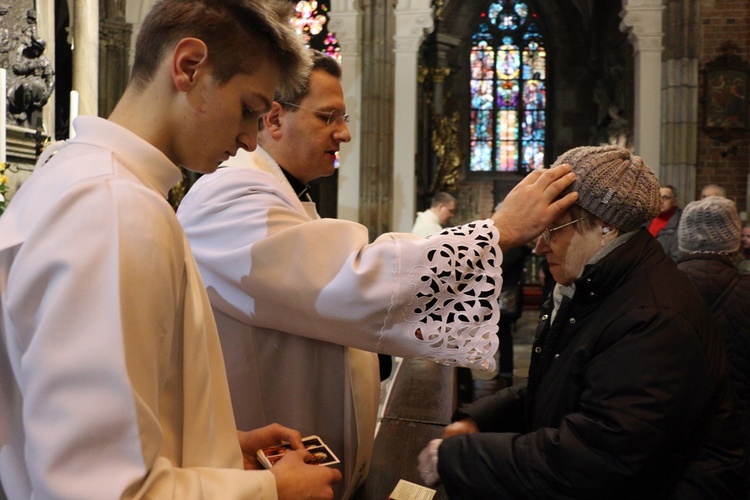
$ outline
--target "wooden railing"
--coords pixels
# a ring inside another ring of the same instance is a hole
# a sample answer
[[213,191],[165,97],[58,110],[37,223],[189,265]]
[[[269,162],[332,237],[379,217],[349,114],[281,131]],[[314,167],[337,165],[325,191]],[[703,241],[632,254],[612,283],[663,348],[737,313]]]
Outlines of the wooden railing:
[[[374,445],[373,457],[368,478],[355,496],[354,500],[386,500],[400,479],[422,484],[417,467],[417,455],[432,439],[441,437],[444,428],[449,422],[456,403],[456,385],[455,368],[439,365],[431,362],[403,359],[399,367]],[[448,499],[442,487],[437,487],[436,500]]]

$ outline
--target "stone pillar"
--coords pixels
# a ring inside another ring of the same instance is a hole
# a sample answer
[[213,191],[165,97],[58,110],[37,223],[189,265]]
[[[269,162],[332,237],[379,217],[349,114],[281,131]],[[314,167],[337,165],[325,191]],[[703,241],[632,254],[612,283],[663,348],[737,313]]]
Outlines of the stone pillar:
[[661,62],[663,33],[662,28],[662,14],[664,7],[662,0],[623,0],[622,21],[620,27],[623,32],[629,31],[629,38],[635,49],[635,79],[634,150],[655,172],[659,177],[661,160],[661,100],[662,66]]
[[392,231],[393,195],[393,177],[394,142],[393,138],[394,106],[394,78],[395,56],[394,48],[395,22],[394,0],[360,0],[360,4],[363,12],[362,33],[362,104],[360,172],[360,200],[359,219],[361,223],[368,227],[369,237],[373,239],[385,232]]
[[[44,53],[50,60],[54,60],[56,51],[55,34],[55,15],[54,0],[36,0],[37,12],[37,26],[40,36],[48,43]],[[51,138],[55,138],[55,116],[56,96],[57,92],[53,92],[44,108],[43,115],[43,119],[45,134]]]
[[417,73],[419,48],[425,35],[433,29],[432,9],[430,0],[400,0],[396,7],[395,62],[394,130],[393,217],[392,226],[394,231],[409,232],[414,222],[416,199],[415,165],[416,161],[417,135]]
[[362,14],[356,0],[331,0],[328,29],[336,35],[341,49],[342,65],[342,83],[347,110],[351,117],[348,127],[352,138],[350,143],[342,145],[338,177],[337,218],[359,222],[360,192],[360,169],[362,109],[362,77],[361,34]]
[[665,23],[665,46],[663,68],[664,81],[662,95],[664,113],[662,117],[662,146],[660,182],[677,187],[680,207],[693,200],[696,189],[696,178],[699,90],[699,62],[697,56],[697,38],[695,34],[699,28],[697,0],[670,0],[667,5]]
[[99,86],[98,111],[101,116],[106,117],[111,113],[124,92],[128,82],[130,70],[129,55],[132,31],[132,25],[126,21],[125,3],[118,0],[106,0],[100,4],[99,67]]
[[72,88],[79,92],[79,104],[78,115],[98,115],[98,89],[99,67],[99,0],[72,0],[72,13],[73,67]]
[[129,67],[132,67],[135,51],[135,45],[138,33],[143,20],[146,16],[154,4],[156,0],[127,0],[126,18],[125,19],[132,27],[133,36],[131,36],[129,55]]
[[665,89],[663,93],[665,114],[662,116],[663,128],[661,163],[659,178],[661,183],[675,186],[678,192],[679,204],[683,206],[694,199],[697,146],[698,107],[698,61],[694,59],[672,59],[664,62]]

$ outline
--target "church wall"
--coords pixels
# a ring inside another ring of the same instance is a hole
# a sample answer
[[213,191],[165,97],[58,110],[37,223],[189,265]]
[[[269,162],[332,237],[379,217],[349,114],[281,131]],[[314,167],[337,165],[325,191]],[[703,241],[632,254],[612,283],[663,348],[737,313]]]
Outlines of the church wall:
[[[549,113],[547,163],[552,163],[557,156],[571,147],[597,143],[597,133],[601,132],[601,106],[595,102],[594,95],[601,81],[612,102],[627,102],[622,111],[632,134],[633,68],[633,50],[618,26],[622,0],[601,0],[586,3],[575,0],[561,0],[553,2],[528,0],[537,7],[546,24],[550,63],[548,105]],[[750,61],[750,4],[745,0],[665,0],[666,6],[693,4],[697,6],[696,29],[686,30],[685,48],[675,47],[668,28],[664,44],[673,59],[696,58],[699,70],[698,128],[684,140],[696,146],[695,159],[688,162],[695,170],[695,181],[684,194],[684,201],[697,197],[701,187],[709,182],[723,185],[741,210],[749,210],[748,179],[750,175],[750,132],[737,132],[728,139],[709,134],[704,129],[706,99],[703,78],[705,66],[721,55],[723,43],[731,41],[737,45],[738,56],[744,61]],[[444,2],[445,12],[437,29],[459,41],[449,51],[445,65],[450,71],[444,78],[444,117],[459,112],[458,146],[462,159],[457,190],[460,211],[454,221],[461,223],[490,213],[493,206],[520,177],[508,173],[484,178],[467,174],[468,154],[468,74],[467,55],[474,22],[485,2],[480,0],[452,0]],[[360,192],[365,212],[385,211],[382,217],[364,221],[376,234],[384,229],[379,221],[388,219],[388,195]],[[154,0],[127,0],[127,21],[133,24],[133,33],[137,32],[140,18]],[[429,130],[420,139],[417,173],[431,167]],[[11,4],[38,5],[40,18],[52,15],[54,0],[20,0]],[[29,158],[13,157],[14,168],[33,165],[33,141],[30,142]],[[429,203],[430,193],[419,187],[417,209],[421,210]],[[121,72],[128,55],[124,50],[112,72]],[[53,44],[54,34],[40,27],[40,34]],[[610,84],[616,71],[624,84],[616,88]],[[48,132],[54,132],[54,121],[48,118]],[[422,114],[419,123],[430,123],[430,117]],[[104,95],[114,98],[121,88]],[[363,50],[372,54],[373,47],[366,44]],[[54,110],[48,105],[47,116],[54,116]],[[624,68],[619,68],[617,60],[624,61]],[[12,175],[11,182],[15,184],[19,177]],[[632,137],[628,136],[628,145],[632,147]]]
[[[699,197],[702,186],[711,183],[719,184],[727,189],[727,196],[736,202],[740,210],[748,211],[748,177],[750,173],[750,131],[739,132],[723,140],[711,136],[704,130],[706,102],[704,79],[704,74],[701,70],[699,86],[701,98],[699,104],[699,122],[695,198]],[[702,70],[712,61],[723,54],[722,45],[730,41],[737,45],[737,55],[745,62],[750,62],[750,4],[745,0],[713,0],[698,2],[699,11],[699,63]],[[745,113],[747,118],[748,102],[745,98]]]

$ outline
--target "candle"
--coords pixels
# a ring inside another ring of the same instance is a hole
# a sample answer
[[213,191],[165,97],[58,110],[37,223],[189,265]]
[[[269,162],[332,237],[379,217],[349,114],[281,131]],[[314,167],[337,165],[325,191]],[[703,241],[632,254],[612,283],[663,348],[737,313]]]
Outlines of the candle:
[[7,76],[5,68],[0,68],[0,163],[6,163],[6,144],[7,124],[6,119],[7,89]]
[[78,116],[79,95],[77,91],[73,90],[70,93],[70,107],[69,130],[69,138],[75,137],[75,131],[73,123],[74,119]]

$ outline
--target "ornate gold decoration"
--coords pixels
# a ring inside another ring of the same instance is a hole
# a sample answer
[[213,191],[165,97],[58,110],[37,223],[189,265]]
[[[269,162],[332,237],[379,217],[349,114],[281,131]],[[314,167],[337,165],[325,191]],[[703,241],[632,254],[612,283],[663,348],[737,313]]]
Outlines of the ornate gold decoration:
[[445,4],[444,0],[434,0],[433,4],[434,8],[434,15],[435,19],[442,20],[443,20],[444,2]]
[[432,79],[434,83],[443,83],[446,77],[450,75],[451,71],[449,67],[437,67],[432,69]]
[[433,114],[434,128],[432,134],[433,149],[437,158],[437,165],[430,192],[447,191],[456,192],[459,175],[459,169],[462,161],[462,157],[459,146],[458,135],[459,113],[455,111],[448,117],[443,115]]

